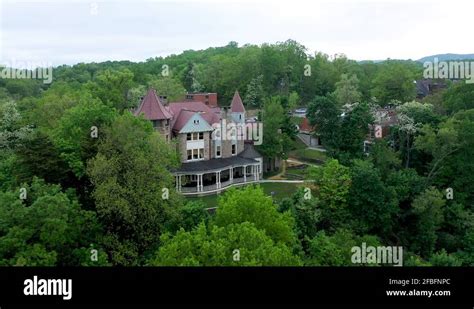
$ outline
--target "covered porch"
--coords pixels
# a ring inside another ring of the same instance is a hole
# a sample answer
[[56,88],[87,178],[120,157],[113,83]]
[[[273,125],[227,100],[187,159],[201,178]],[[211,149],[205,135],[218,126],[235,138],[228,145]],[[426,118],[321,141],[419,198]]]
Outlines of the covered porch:
[[217,159],[188,163],[184,163],[179,170],[174,173],[175,177],[176,190],[185,195],[201,195],[217,193],[231,186],[249,183],[258,182],[261,177],[261,163],[257,160],[238,157],[230,157],[232,158]]

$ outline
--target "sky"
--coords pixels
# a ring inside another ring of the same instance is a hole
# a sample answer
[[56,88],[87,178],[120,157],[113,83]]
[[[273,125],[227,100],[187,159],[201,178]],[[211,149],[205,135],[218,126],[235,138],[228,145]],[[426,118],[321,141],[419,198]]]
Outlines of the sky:
[[474,53],[474,41],[471,34],[473,23],[474,1],[408,0],[321,0],[230,0],[176,0],[172,1],[152,0],[0,0],[0,62],[12,64],[16,62],[47,63],[54,65],[120,60],[143,61],[149,58],[174,54],[191,49],[196,50],[226,45],[231,41],[237,41],[239,45],[273,43],[293,39],[307,47],[309,53],[319,51],[332,55],[342,53],[355,60],[418,59],[425,56],[442,53]]

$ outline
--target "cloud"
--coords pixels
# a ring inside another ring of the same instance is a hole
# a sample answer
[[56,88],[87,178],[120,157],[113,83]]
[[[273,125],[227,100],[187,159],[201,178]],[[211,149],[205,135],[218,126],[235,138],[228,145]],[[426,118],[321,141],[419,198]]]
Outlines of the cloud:
[[2,4],[0,27],[1,58],[51,62],[56,65],[83,62],[114,60],[142,61],[151,57],[164,56],[190,49],[199,49],[224,45],[231,41],[256,44],[294,39],[306,46],[311,52],[320,51],[330,54],[343,53],[354,59],[419,58],[427,55],[446,52],[465,53],[474,53],[474,42],[467,37],[474,5],[470,3],[464,3],[461,10],[452,2],[449,7],[438,1],[321,1],[274,1],[236,0],[228,2],[216,1],[175,1],[171,2],[158,0],[146,1],[87,1],[77,0],[66,3],[53,0],[45,1],[36,0],[18,1],[4,0]]

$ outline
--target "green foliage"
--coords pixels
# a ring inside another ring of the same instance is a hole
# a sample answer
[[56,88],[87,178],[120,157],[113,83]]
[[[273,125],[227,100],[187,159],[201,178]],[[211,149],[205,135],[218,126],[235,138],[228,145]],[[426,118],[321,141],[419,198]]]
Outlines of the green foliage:
[[404,102],[410,101],[415,98],[414,73],[411,68],[406,66],[404,63],[397,61],[387,61],[382,64],[373,81],[374,87],[373,85],[372,93],[383,106],[392,101],[393,100],[398,100]]
[[368,125],[374,121],[368,104],[362,103],[356,103],[350,106],[346,106],[344,110],[340,110],[332,97],[316,97],[310,104],[308,108],[308,118],[312,125],[316,125],[318,134],[321,138],[323,144],[331,156],[336,158],[344,163],[348,163],[351,158],[362,158],[363,154],[363,143],[368,133]]
[[184,206],[179,209],[180,213],[178,225],[182,228],[187,231],[191,230],[202,222],[207,223],[210,218],[208,211],[206,210],[206,206],[203,202],[199,201],[188,201]]
[[417,218],[417,224],[416,235],[412,247],[414,252],[419,252],[424,257],[430,256],[434,251],[437,239],[437,231],[440,227],[444,219],[443,214],[443,208],[445,205],[445,201],[441,192],[440,192],[434,188],[428,188],[415,199],[412,204],[412,212]]
[[[172,219],[176,214],[177,197],[174,189],[173,178],[169,170],[177,165],[177,155],[158,133],[154,132],[149,122],[126,113],[114,120],[109,127],[104,128],[103,133],[105,137],[100,142],[97,155],[88,162],[88,174],[95,187],[92,195],[95,201],[98,216],[106,231],[104,242],[113,263],[125,265],[135,265],[141,261],[141,256],[148,247],[156,243],[168,220]],[[163,199],[163,189],[169,189],[169,199]],[[154,158],[161,158],[157,162]]]
[[[53,142],[60,152],[61,158],[68,163],[69,167],[78,178],[84,176],[86,162],[96,154],[97,150],[97,143],[106,125],[110,123],[116,116],[115,111],[102,103],[98,100],[91,97],[86,98],[82,98],[77,106],[73,107],[66,112],[59,122],[57,127],[53,129],[52,136]],[[97,129],[97,137],[93,134],[95,129]]]
[[88,81],[86,84],[86,88],[90,90],[94,96],[98,97],[107,106],[122,110],[132,107],[133,106],[128,106],[128,102],[127,98],[128,92],[132,87],[134,74],[129,69],[115,70],[106,69],[105,71],[98,73],[93,81]]
[[[156,90],[159,95],[167,96],[169,102],[176,101],[182,101],[186,93],[186,90],[181,83],[177,80],[173,78],[167,77],[157,78],[153,79],[148,82],[148,87]],[[145,93],[142,94],[145,95]]]
[[317,232],[317,225],[320,219],[321,213],[320,209],[318,209],[318,200],[312,197],[311,195],[309,199],[305,199],[305,190],[301,188],[290,197],[282,199],[279,205],[279,212],[285,212],[289,211],[295,219],[295,226],[297,235],[300,241],[306,241],[307,238],[313,238]]
[[289,212],[279,213],[276,206],[270,197],[266,196],[262,188],[249,186],[240,190],[229,190],[220,197],[218,201],[218,208],[213,222],[218,226],[224,227],[224,226],[235,223],[252,222],[258,230],[262,230],[276,243],[281,242],[291,247],[295,245],[296,238],[294,231],[294,219]]
[[63,193],[59,186],[47,185],[36,177],[30,185],[24,185],[28,198],[25,202],[19,198],[19,189],[12,191],[0,192],[0,251],[0,264],[15,266],[50,266],[79,265],[85,262],[76,252],[77,248],[86,247],[93,241],[100,230],[94,212],[81,210],[77,200],[70,194]]
[[460,82],[453,85],[443,94],[442,98],[443,106],[449,114],[454,114],[457,112],[464,110],[474,109],[474,85]]
[[326,162],[323,167],[312,167],[308,169],[308,180],[314,181],[315,189],[314,187],[313,193],[319,200],[319,206],[321,210],[321,228],[332,231],[340,227],[348,226],[348,216],[347,201],[351,183],[351,176],[348,168],[342,165],[336,160],[333,159]]
[[430,259],[430,262],[432,266],[460,266],[462,265],[462,261],[458,259],[455,255],[451,254],[447,254],[446,250],[442,249],[441,251],[437,253],[432,255]]
[[353,252],[350,250],[355,246],[361,246],[364,241],[369,246],[379,246],[381,245],[378,239],[372,236],[366,236],[360,237],[356,236],[349,230],[339,229],[332,235],[328,235],[323,231],[318,232],[316,236],[311,241],[307,260],[305,261],[305,265],[310,266],[363,266],[361,265],[353,264],[351,258]]
[[361,101],[362,94],[358,91],[359,81],[356,75],[349,76],[348,74],[342,74],[340,79],[335,85],[336,89],[333,93],[334,98],[337,103],[338,107],[341,107],[345,105],[350,105]]
[[173,237],[167,234],[162,237],[162,245],[149,263],[154,266],[268,266],[297,266],[301,265],[300,259],[292,254],[290,249],[282,243],[276,243],[263,231],[256,228],[254,224],[248,222],[244,222],[239,224],[231,224],[224,227],[220,227],[216,226],[206,227],[204,223],[200,224],[197,228],[192,231],[188,232],[181,230]]
[[372,233],[383,236],[387,236],[392,230],[392,226],[398,211],[398,202],[396,198],[395,191],[391,188],[384,185],[379,171],[369,161],[355,160],[351,169],[351,185],[348,202],[352,220],[354,221],[354,231],[361,233]]

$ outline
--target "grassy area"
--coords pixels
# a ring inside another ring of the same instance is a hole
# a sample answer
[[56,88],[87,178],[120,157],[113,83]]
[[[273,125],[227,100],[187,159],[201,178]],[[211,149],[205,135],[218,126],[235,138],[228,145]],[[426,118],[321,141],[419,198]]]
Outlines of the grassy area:
[[309,162],[316,161],[324,161],[328,158],[325,152],[317,151],[319,150],[309,149],[296,149],[298,150],[294,150],[289,153],[289,157],[292,157],[302,161],[311,161]]
[[[274,197],[275,200],[279,200],[285,197],[291,196],[297,189],[297,187],[303,184],[285,183],[264,183],[259,184],[263,189],[265,193],[269,196],[271,196],[271,192],[275,192]],[[211,207],[217,207],[217,199],[219,195],[207,195],[209,196],[197,197],[188,197],[187,200],[199,200],[203,202],[206,206],[206,208]],[[226,191],[223,192],[222,194]]]

